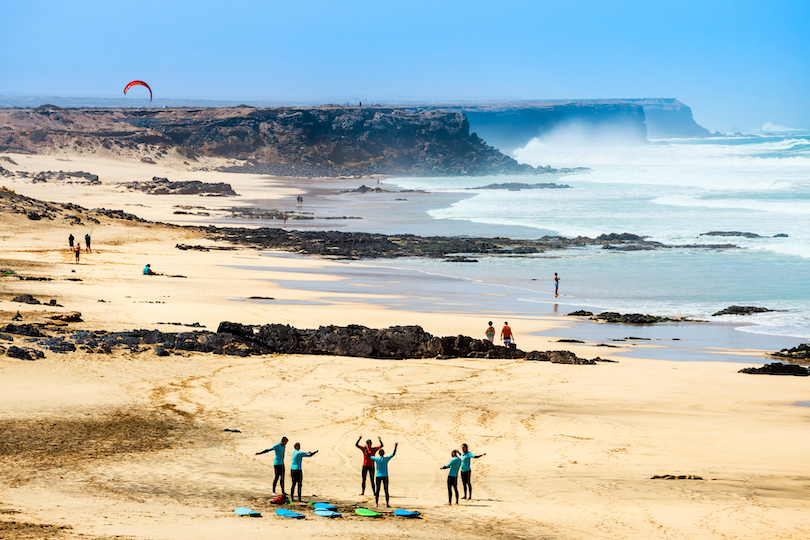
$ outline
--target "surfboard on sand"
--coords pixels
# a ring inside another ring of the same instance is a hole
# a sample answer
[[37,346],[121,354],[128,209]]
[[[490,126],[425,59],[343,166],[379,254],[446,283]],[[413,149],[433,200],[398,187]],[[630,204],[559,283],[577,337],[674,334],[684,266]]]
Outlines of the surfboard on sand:
[[379,512],[377,512],[364,508],[359,508],[355,510],[355,514],[365,517],[379,517],[383,515]]
[[242,517],[261,517],[261,513],[245,507],[239,507],[235,509],[234,513]]
[[337,512],[331,510],[321,509],[317,509],[313,512],[317,515],[322,517],[333,518],[337,518],[341,517],[341,514]]
[[317,502],[312,505],[315,509],[320,509],[336,511],[336,507],[335,506],[328,503],[322,502]]
[[298,519],[302,519],[306,517],[302,514],[298,513],[288,509],[280,508],[275,510],[276,515],[283,517]]
[[402,517],[413,518],[417,518],[421,516],[420,512],[416,511],[410,511],[402,509],[397,509],[394,511],[394,515]]

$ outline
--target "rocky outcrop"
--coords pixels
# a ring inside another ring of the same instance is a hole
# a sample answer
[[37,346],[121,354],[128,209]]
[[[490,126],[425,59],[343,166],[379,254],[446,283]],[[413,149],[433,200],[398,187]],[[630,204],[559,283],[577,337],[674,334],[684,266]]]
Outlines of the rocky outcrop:
[[789,349],[786,348],[776,352],[770,353],[770,356],[786,358],[792,361],[803,360],[810,360],[810,343],[805,343]]
[[220,182],[218,183],[207,183],[199,181],[169,181],[168,178],[153,177],[151,181],[122,183],[121,185],[128,189],[141,191],[155,195],[190,195],[213,196],[237,196],[230,184]]
[[468,119],[461,112],[399,108],[322,106],[324,107],[262,109],[247,107],[196,109],[83,109],[42,110],[34,109],[0,109],[0,152],[54,153],[63,149],[80,153],[86,151],[126,154],[142,157],[145,152],[153,162],[171,153],[190,161],[201,155],[233,158],[245,162],[225,169],[230,171],[291,176],[342,176],[384,174],[417,175],[466,175],[531,174],[554,172],[549,168],[538,169],[518,162],[490,146],[470,130]]
[[711,314],[712,316],[731,315],[749,315],[757,313],[763,313],[776,311],[764,307],[746,306],[738,306],[734,305]]
[[[499,183],[497,184],[492,184],[476,187],[466,189],[471,190],[494,190],[499,189],[513,191],[517,191],[531,189],[560,189],[569,188],[572,187],[566,184],[546,183],[533,184],[519,183]],[[574,169],[566,169],[569,171],[574,171]]]
[[642,106],[645,115],[647,131],[647,136],[652,139],[677,138],[700,138],[723,135],[719,133],[712,133],[695,122],[691,108],[674,98],[650,98],[646,99],[628,99],[623,101]]
[[810,376],[810,370],[802,366],[793,364],[771,363],[772,364],[767,364],[760,368],[745,368],[739,371],[739,373],[756,374],[779,375],[804,376]]
[[[766,236],[762,236],[758,234],[749,232],[733,231],[710,231],[712,232],[703,233],[699,236],[733,237],[742,237],[751,239],[760,238],[769,238]],[[788,235],[784,233],[780,233],[773,236],[773,238],[781,238],[788,237]]]

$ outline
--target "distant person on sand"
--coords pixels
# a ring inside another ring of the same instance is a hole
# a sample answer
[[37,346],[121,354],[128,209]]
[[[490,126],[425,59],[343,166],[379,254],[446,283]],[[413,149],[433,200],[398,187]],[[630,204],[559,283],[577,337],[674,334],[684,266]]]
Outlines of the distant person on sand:
[[80,260],[80,257],[81,245],[77,242],[74,248],[75,256],[75,263],[79,264]]
[[91,249],[91,239],[90,234],[86,234],[85,237],[86,250],[88,253],[92,252]]
[[75,239],[73,235],[71,234],[70,234],[68,239],[70,248],[72,249],[74,247],[74,243]]
[[379,449],[380,456],[372,458],[376,465],[376,477],[375,506],[379,506],[379,498],[381,486],[384,488],[385,492],[386,506],[390,508],[389,499],[389,490],[388,463],[396,454],[398,443],[395,443],[394,450],[391,455],[386,457],[384,449]]
[[491,320],[488,324],[489,326],[486,331],[486,339],[491,342],[494,342],[495,332],[496,332],[494,328],[493,323]]
[[276,495],[276,486],[280,479],[281,493],[286,495],[284,486],[285,480],[284,460],[286,448],[286,445],[288,441],[288,437],[283,437],[279,443],[267,449],[257,453],[254,455],[260,455],[271,451],[275,452],[274,459],[274,470],[275,474],[273,484],[273,494]]
[[304,457],[310,457],[318,453],[318,449],[311,452],[304,452],[300,450],[300,443],[294,443],[294,449],[291,453],[291,496],[294,501],[295,495],[296,484],[298,487],[298,501],[302,502],[301,494],[302,484],[302,461]]
[[555,272],[554,276],[555,288],[555,297],[559,296],[558,295],[558,291],[560,279],[558,276],[559,275]]
[[372,459],[380,449],[382,449],[384,445],[380,437],[378,436],[379,446],[373,448],[371,439],[368,439],[365,446],[359,446],[362,436],[361,434],[356,443],[356,447],[360,449],[363,453],[363,463],[361,475],[362,480],[361,487],[361,495],[364,495],[366,484],[366,475],[368,475],[369,480],[372,490],[376,496],[375,477],[375,465],[373,459]]
[[451,459],[448,464],[440,468],[440,470],[449,469],[447,480],[448,499],[449,499],[448,505],[452,505],[452,499],[453,489],[455,492],[456,504],[459,504],[459,494],[457,485],[458,483],[458,473],[463,461],[458,456],[458,451],[454,449],[451,453]]
[[469,451],[468,445],[466,443],[462,445],[462,449],[460,453],[461,462],[461,475],[464,495],[462,499],[472,500],[471,470],[471,459],[479,459],[487,454],[475,455]]
[[286,228],[287,217],[288,218],[287,214],[285,211],[283,214],[283,223]]
[[148,264],[144,267],[143,271],[143,275],[162,275],[155,272],[151,269],[150,264]]
[[513,339],[513,335],[512,331],[507,322],[505,322],[500,334],[500,337],[503,341],[505,347],[509,347]]

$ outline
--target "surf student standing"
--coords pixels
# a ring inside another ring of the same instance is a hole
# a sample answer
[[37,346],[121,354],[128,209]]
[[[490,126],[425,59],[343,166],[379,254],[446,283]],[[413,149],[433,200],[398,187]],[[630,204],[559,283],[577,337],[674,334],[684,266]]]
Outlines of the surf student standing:
[[500,336],[503,341],[505,347],[509,347],[513,339],[513,335],[512,331],[507,322],[505,322],[500,334]]
[[558,291],[560,279],[558,276],[559,275],[555,272],[554,276],[555,288],[555,297],[559,296],[558,295]]
[[385,456],[385,451],[382,449],[379,450],[380,456],[370,458],[376,463],[376,475],[375,506],[379,506],[379,498],[381,486],[385,491],[386,506],[390,508],[389,499],[389,488],[388,463],[396,454],[398,443],[395,443],[394,450],[390,456]]
[[74,247],[74,243],[75,239],[73,235],[71,234],[70,234],[68,239],[69,243],[69,247],[72,249]]
[[302,484],[302,461],[304,457],[310,457],[318,453],[318,449],[311,452],[304,452],[300,450],[300,443],[294,443],[294,449],[291,453],[291,464],[290,468],[291,472],[291,496],[294,501],[295,495],[296,484],[298,487],[298,501],[302,502],[301,494]]
[[75,263],[79,264],[80,259],[80,255],[81,247],[79,243],[77,243],[74,248],[75,256]]
[[494,342],[495,333],[495,329],[492,321],[488,321],[488,327],[485,333],[487,341]]
[[280,479],[281,491],[282,494],[287,495],[284,487],[285,479],[284,460],[286,448],[286,445],[288,441],[287,437],[283,437],[280,442],[273,446],[255,454],[260,455],[271,451],[275,452],[274,459],[274,470],[275,474],[273,484],[273,493],[276,494],[276,486]]
[[448,505],[452,505],[452,499],[453,491],[455,491],[456,504],[459,504],[458,477],[459,470],[462,464],[462,460],[458,456],[458,451],[454,449],[451,453],[451,459],[448,464],[440,468],[440,470],[449,469],[447,480],[448,500]]
[[464,495],[462,499],[472,500],[471,470],[471,459],[477,459],[486,455],[486,453],[479,455],[475,455],[469,451],[468,445],[466,443],[462,445],[462,449],[460,453],[461,463],[461,468],[460,470]]
[[359,446],[362,436],[361,434],[356,443],[356,447],[360,449],[363,453],[363,463],[361,475],[362,480],[361,487],[361,495],[364,495],[366,484],[366,476],[368,474],[369,482],[376,496],[377,489],[375,486],[375,465],[373,459],[372,459],[380,449],[382,449],[384,445],[380,437],[378,436],[379,446],[373,448],[371,439],[368,439],[365,446]]
[[86,234],[85,236],[86,250],[87,252],[91,252],[91,239],[90,234]]

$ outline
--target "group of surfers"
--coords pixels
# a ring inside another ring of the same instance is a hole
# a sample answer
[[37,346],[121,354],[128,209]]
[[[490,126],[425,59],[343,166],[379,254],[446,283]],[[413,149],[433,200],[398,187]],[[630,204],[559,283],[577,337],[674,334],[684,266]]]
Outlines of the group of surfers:
[[[363,462],[361,474],[361,495],[365,494],[367,476],[375,497],[375,505],[379,506],[380,492],[384,490],[386,507],[390,507],[389,500],[389,483],[388,462],[396,456],[398,443],[394,444],[393,452],[389,455],[385,453],[383,441],[378,437],[379,446],[373,446],[371,439],[366,440],[365,445],[360,445],[362,434],[354,445],[363,452]],[[449,470],[447,479],[448,505],[453,505],[453,493],[455,493],[455,504],[459,504],[458,476],[461,476],[464,495],[461,499],[472,499],[471,468],[471,460],[479,458],[487,454],[476,455],[470,452],[467,444],[461,444],[461,450],[452,450],[450,462],[439,470]],[[302,472],[302,459],[317,454],[318,450],[307,452],[301,451],[301,444],[296,442],[293,446],[290,469],[292,483],[290,493],[294,501],[297,486],[298,501],[302,502],[301,494],[303,477]],[[284,461],[288,437],[282,437],[281,441],[273,446],[255,454],[257,455],[274,452],[274,468],[273,493],[276,494],[276,488],[280,484],[282,495],[286,495],[285,488],[285,470]]]

